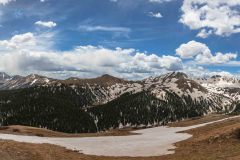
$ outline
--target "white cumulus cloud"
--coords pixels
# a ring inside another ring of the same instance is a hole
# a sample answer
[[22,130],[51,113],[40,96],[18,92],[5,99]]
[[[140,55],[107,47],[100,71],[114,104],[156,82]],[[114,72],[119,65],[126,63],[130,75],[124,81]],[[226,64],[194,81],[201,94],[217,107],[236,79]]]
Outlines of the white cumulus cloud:
[[57,26],[57,24],[55,22],[51,21],[46,21],[48,22],[42,21],[38,21],[34,23],[36,24],[35,25],[41,26],[42,27],[53,28]]
[[0,0],[0,4],[5,5],[9,3],[9,2],[16,1],[14,0]]
[[229,36],[233,34],[238,33],[240,32],[240,0],[184,0],[183,4],[181,8],[182,12],[182,15],[179,21],[185,25],[186,25],[192,30],[198,30],[200,31],[198,35],[196,36],[200,37],[205,38],[212,34],[214,34],[220,36]]
[[163,17],[161,13],[159,12],[155,13],[151,12],[149,12],[149,16],[151,17],[158,18],[162,18]]
[[33,34],[34,33],[29,32],[27,33],[13,36],[10,40],[6,40],[0,41],[0,44],[1,48],[6,49],[17,49],[21,47],[21,48],[25,47],[24,48],[28,46],[35,46],[36,43],[35,38]]
[[214,54],[213,54],[207,45],[199,42],[194,41],[190,41],[190,42],[180,45],[181,46],[177,49],[176,50],[176,54],[180,56],[181,58],[186,59],[194,59],[197,63],[202,64],[222,64],[227,63],[237,58],[237,54],[233,53],[225,53],[218,52]]

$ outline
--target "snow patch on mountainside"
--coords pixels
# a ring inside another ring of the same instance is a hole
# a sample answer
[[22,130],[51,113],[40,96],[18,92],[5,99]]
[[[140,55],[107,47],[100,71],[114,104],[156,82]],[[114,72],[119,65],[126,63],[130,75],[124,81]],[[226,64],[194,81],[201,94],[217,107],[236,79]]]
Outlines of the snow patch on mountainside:
[[190,79],[184,74],[176,72],[177,73],[172,73],[164,75],[159,77],[147,79],[145,81],[145,86],[152,91],[151,92],[151,93],[161,100],[165,100],[166,90],[167,91],[172,93],[176,93],[179,97],[185,96],[183,95],[187,96],[189,95],[194,101],[194,99],[198,100],[200,98],[206,98],[207,96],[207,91],[204,90],[201,86]]
[[216,75],[218,76],[214,76],[207,78],[199,78],[195,80],[198,82],[204,87],[211,92],[214,93],[221,95],[222,95],[231,99],[234,101],[236,101],[240,100],[240,79],[239,81],[236,77],[230,76],[222,76]]

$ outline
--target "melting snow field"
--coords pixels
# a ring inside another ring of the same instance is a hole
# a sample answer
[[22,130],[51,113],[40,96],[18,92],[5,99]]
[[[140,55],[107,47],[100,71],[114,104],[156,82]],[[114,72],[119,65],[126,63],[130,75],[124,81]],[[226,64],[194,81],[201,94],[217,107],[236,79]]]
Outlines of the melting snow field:
[[0,134],[0,139],[8,140],[12,140],[20,142],[34,143],[39,144],[45,143],[52,144],[64,147],[71,150],[77,150],[82,153],[89,155],[106,156],[117,156],[140,157],[159,156],[167,154],[173,154],[175,148],[174,144],[181,141],[185,140],[191,137],[191,135],[186,133],[178,133],[178,132],[187,130],[226,120],[240,117],[240,116],[234,116],[236,117],[227,118],[220,120],[193,126],[187,127],[165,127],[165,126],[147,129],[135,131],[132,133],[139,133],[139,135],[106,137],[101,137],[71,138],[52,138],[42,137],[28,136],[24,136],[5,134]]

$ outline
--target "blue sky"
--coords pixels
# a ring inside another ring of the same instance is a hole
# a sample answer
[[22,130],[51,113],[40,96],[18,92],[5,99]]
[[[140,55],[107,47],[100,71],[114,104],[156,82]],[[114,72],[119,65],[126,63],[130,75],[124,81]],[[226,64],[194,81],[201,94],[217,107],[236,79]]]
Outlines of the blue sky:
[[[106,73],[117,75],[128,78],[140,78],[152,75],[157,75],[165,72],[178,70],[190,73],[200,72],[203,73],[215,74],[215,72],[228,72],[232,74],[238,74],[240,64],[238,54],[240,51],[240,1],[228,2],[217,0],[213,2],[194,0],[42,0],[0,0],[0,29],[1,51],[2,61],[0,61],[0,69],[13,74],[26,74],[35,72],[56,77],[78,76],[83,77],[91,77]],[[94,55],[96,60],[92,62],[89,58],[83,60],[85,52],[90,57]],[[79,61],[66,60],[67,55],[75,57],[74,60],[79,59]],[[81,61],[92,63],[97,63],[94,65],[87,65]],[[112,61],[116,64],[104,64],[108,61]],[[9,64],[8,59],[15,62],[15,64]],[[123,52],[127,52],[128,57],[123,56]],[[14,36],[21,40],[14,41]],[[195,5],[195,10],[190,8]],[[117,48],[122,48],[119,52]],[[216,56],[217,52],[221,54]],[[233,15],[230,10],[234,11]],[[178,53],[175,49],[179,49]],[[110,54],[114,54],[115,58]],[[15,53],[15,50],[20,53]]]

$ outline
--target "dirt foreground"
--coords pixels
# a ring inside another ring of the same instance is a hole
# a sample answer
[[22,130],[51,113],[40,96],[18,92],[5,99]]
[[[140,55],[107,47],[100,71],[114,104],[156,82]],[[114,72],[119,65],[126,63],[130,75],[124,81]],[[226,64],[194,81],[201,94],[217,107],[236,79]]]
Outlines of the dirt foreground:
[[[0,160],[69,160],[236,160],[240,159],[240,117],[235,119],[228,120],[212,124],[199,128],[187,131],[189,133],[193,135],[193,137],[185,141],[176,144],[177,148],[175,151],[175,154],[158,157],[141,158],[141,157],[132,158],[126,157],[109,157],[91,156],[80,154],[77,152],[67,150],[61,147],[56,146],[47,144],[34,144],[22,143],[10,141],[4,141],[0,140]],[[34,135],[55,137],[53,136],[64,137],[69,137],[73,136],[73,135],[50,131],[42,129],[38,129],[30,127],[16,126],[12,126],[0,129],[0,133],[9,133]],[[208,122],[213,120],[217,120],[223,118],[227,118],[224,116],[220,116],[213,115],[208,117],[196,119],[188,120],[182,122],[171,124],[171,126],[185,126]],[[74,135],[75,136],[88,136],[127,135],[129,134],[129,130],[125,130],[123,131],[114,131],[106,133],[98,134],[84,134]]]

